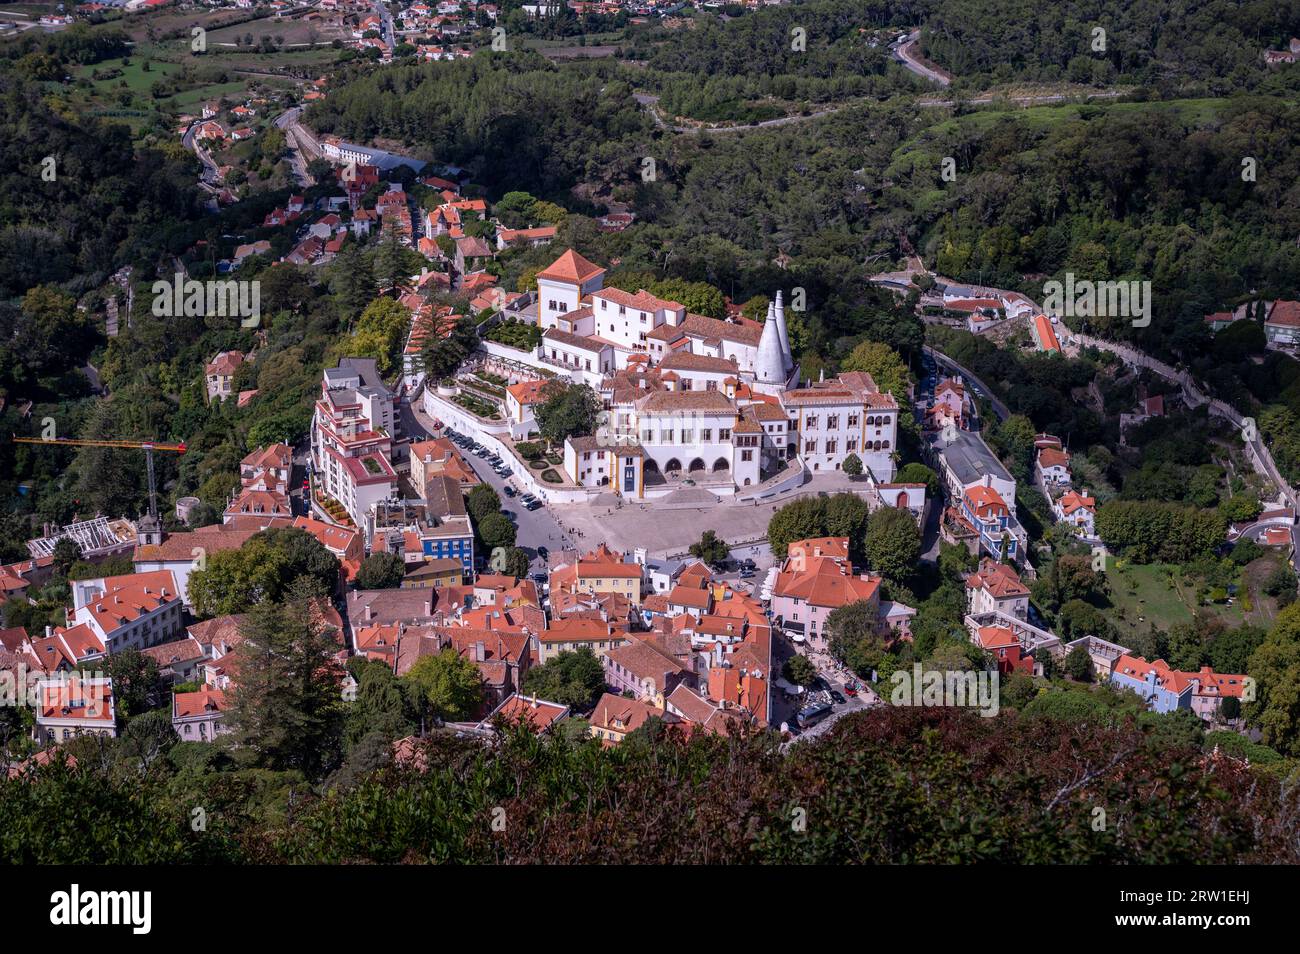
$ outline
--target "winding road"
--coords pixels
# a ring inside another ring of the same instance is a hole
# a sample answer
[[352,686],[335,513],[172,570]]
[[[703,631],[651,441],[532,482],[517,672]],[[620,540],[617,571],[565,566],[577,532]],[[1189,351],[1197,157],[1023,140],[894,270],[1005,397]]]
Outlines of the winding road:
[[919,39],[920,29],[911,32],[905,37],[891,45],[892,57],[910,71],[924,78],[941,86],[948,87],[951,83],[952,79],[951,75],[937,68],[927,64],[912,52]]
[[1009,417],[1011,412],[1006,404],[996,397],[993,391],[971,371],[951,358],[928,345],[923,345],[923,352],[932,356],[938,365],[952,372],[959,374],[968,382],[982,391],[982,398],[987,400],[1000,421]]
[[[806,114],[797,114],[745,125],[671,125],[664,117],[658,105],[660,96],[646,93],[634,93],[634,97],[648,112],[658,127],[675,133],[686,134],[712,133],[717,134],[744,132],[777,127],[824,117],[854,107],[887,105],[875,99],[855,99]],[[1034,94],[1011,97],[990,93],[964,99],[925,98],[916,100],[915,105],[921,108],[951,108],[961,105],[987,105],[1002,101],[1019,106],[1051,105],[1081,98],[1085,100],[1114,99],[1127,94],[1126,90],[1111,89],[1082,95],[1073,93]]]

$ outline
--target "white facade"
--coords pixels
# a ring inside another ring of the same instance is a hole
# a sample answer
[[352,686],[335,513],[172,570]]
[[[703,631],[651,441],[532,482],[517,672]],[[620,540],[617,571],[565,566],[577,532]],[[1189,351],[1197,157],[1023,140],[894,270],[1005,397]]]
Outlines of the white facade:
[[846,457],[852,453],[861,460],[865,473],[881,483],[891,482],[894,474],[899,407],[892,397],[874,391],[874,382],[868,387],[850,373],[824,385],[789,391],[779,397],[788,415],[788,443],[812,472],[841,470]]
[[138,649],[179,638],[184,631],[180,591],[171,571],[162,571],[72,582],[73,611],[69,614],[71,626],[86,625],[100,640],[109,655],[131,647]]

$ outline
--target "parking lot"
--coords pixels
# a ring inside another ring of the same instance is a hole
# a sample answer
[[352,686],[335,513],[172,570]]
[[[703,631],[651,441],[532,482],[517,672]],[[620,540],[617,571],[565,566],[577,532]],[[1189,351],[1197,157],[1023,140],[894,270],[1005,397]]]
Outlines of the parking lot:
[[[538,548],[543,546],[548,552],[549,561],[553,562],[566,550],[577,550],[580,545],[592,549],[596,542],[587,543],[565,530],[546,506],[538,506],[530,510],[523,502],[517,482],[494,469],[487,456],[480,457],[467,447],[466,443],[456,442],[462,456],[482,482],[493,488],[500,496],[503,510],[515,522],[517,529],[516,545],[527,551],[532,559],[531,571],[540,572],[546,568],[548,560],[538,555]],[[418,425],[419,434],[408,424],[408,431],[418,438],[447,433],[435,427],[435,422],[418,408],[411,408],[410,420]]]

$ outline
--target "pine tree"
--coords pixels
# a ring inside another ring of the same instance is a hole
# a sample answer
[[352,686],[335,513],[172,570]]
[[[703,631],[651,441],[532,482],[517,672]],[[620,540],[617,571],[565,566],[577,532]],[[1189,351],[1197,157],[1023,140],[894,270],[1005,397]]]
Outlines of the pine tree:
[[340,647],[332,631],[314,623],[300,601],[261,604],[254,607],[239,629],[244,640],[236,650],[237,665],[233,705],[227,720],[233,731],[225,738],[235,759],[244,764],[276,770],[299,770],[310,779],[318,778],[332,767],[338,758],[343,715],[341,685],[342,671],[334,658]]

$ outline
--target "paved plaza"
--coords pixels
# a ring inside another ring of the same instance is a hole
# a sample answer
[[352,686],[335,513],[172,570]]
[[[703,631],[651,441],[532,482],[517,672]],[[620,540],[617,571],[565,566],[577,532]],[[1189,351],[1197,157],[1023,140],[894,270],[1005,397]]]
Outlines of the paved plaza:
[[865,495],[865,482],[853,483],[845,474],[814,476],[796,491],[776,496],[770,501],[741,503],[722,499],[696,508],[686,504],[621,502],[612,495],[586,504],[552,504],[549,508],[561,525],[579,531],[579,544],[592,547],[602,541],[616,551],[629,551],[642,546],[654,557],[684,553],[691,544],[698,542],[704,531],[711,530],[732,545],[765,539],[769,521],[777,509],[800,497],[851,490]]

